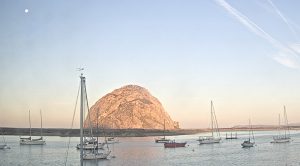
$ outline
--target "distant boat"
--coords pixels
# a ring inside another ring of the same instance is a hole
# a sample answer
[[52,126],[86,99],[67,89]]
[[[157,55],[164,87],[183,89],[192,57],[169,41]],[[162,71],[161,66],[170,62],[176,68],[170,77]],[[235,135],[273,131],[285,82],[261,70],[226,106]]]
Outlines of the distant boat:
[[237,134],[237,132],[235,132],[234,136],[231,131],[230,135],[226,133],[226,139],[238,139]]
[[176,140],[164,143],[164,147],[167,148],[174,148],[181,147],[185,147],[185,146],[187,142],[181,142],[183,143],[176,142],[174,141]]
[[170,139],[166,139],[165,136],[165,119],[164,121],[164,126],[163,137],[155,139],[155,142],[158,143],[165,143],[170,142]]
[[41,124],[41,134],[40,138],[33,139],[32,136],[31,129],[31,125],[30,110],[29,111],[29,117],[30,133],[29,131],[30,135],[29,137],[20,137],[20,144],[23,145],[44,145],[46,143],[44,139],[43,140],[42,125],[42,115],[40,110]]
[[219,130],[217,121],[215,112],[212,100],[211,103],[211,136],[201,137],[200,136],[198,140],[200,144],[207,144],[220,143],[221,139]]
[[[80,87],[81,93],[80,99],[81,103],[80,110],[80,142],[79,146],[80,152],[80,165],[83,166],[83,160],[90,160],[107,159],[107,158],[111,152],[108,148],[108,150],[103,150],[99,151],[96,147],[99,145],[97,140],[93,138],[88,141],[91,141],[92,139],[92,144],[94,148],[95,149],[89,150],[84,150],[83,131],[83,121],[84,117],[83,113],[85,108],[89,111],[89,108],[88,103],[86,89],[85,78],[82,73],[80,77]],[[96,145],[93,143],[96,142]]]
[[[254,146],[255,142],[254,136],[252,128],[252,125],[250,119],[249,120],[249,135],[247,136],[249,136],[247,140],[246,140],[241,144],[243,148],[252,147]],[[252,140],[251,142],[251,138],[252,136]]]
[[119,143],[119,140],[115,137],[108,137],[105,142],[106,144],[110,144]]
[[105,143],[108,144],[112,144],[119,143],[119,140],[115,137],[114,130],[114,122],[112,125],[113,134],[112,132],[112,137],[108,137],[105,139]]
[[[103,149],[105,144],[103,143],[98,143],[98,141],[94,138],[85,138],[83,144],[83,149],[86,150]],[[79,149],[80,149],[80,144],[77,144],[76,148]]]
[[275,135],[273,138],[273,142],[272,140],[271,143],[287,143],[291,141],[291,139],[289,131],[289,126],[287,117],[286,108],[284,105],[284,127],[283,125],[284,130],[284,134],[281,134],[282,127],[280,121],[281,121],[280,114],[279,115],[278,133],[276,137]]
[[3,132],[1,132],[2,137],[3,139],[3,143],[0,144],[0,149],[10,149],[10,148],[7,144],[5,140],[5,138]]

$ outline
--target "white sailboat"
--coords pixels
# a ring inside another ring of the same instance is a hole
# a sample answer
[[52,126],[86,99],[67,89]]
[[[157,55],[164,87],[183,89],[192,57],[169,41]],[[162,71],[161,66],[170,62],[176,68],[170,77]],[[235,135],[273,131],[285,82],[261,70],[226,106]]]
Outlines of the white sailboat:
[[[250,119],[249,120],[249,136],[247,140],[246,140],[241,144],[243,148],[248,148],[246,147],[250,148],[248,147],[253,147],[255,143],[254,134],[253,135],[252,125]],[[252,142],[251,139],[251,135],[252,137]]]
[[42,125],[42,115],[40,110],[41,124],[41,134],[40,138],[37,138],[33,139],[31,133],[32,135],[31,130],[31,125],[30,110],[29,111],[29,118],[30,132],[30,136],[28,137],[20,137],[20,144],[23,145],[44,145],[46,143],[44,139],[43,140]]
[[164,128],[163,137],[155,139],[155,142],[158,143],[167,143],[171,141],[170,139],[166,139],[165,134],[165,119],[164,121]]
[[[273,141],[270,142],[273,143],[287,143],[291,141],[291,139],[289,131],[288,119],[287,118],[286,108],[284,105],[284,125],[282,128],[280,121],[281,121],[280,114],[279,115],[279,120],[278,131],[278,135],[273,137]],[[281,131],[283,127],[284,129],[284,134],[281,134]]]
[[211,136],[201,137],[200,136],[198,140],[200,144],[207,144],[220,143],[221,139],[219,130],[217,121],[215,112],[212,100],[211,103]]
[[88,103],[86,90],[85,77],[83,77],[83,74],[81,74],[80,79],[81,98],[80,117],[80,160],[81,166],[83,166],[83,160],[94,160],[103,159],[107,159],[107,158],[111,152],[110,150],[103,150],[99,151],[94,144],[94,150],[84,150],[83,145],[84,147],[83,134],[83,119],[84,117],[83,112],[85,107],[87,107],[88,112],[89,110],[89,108]]

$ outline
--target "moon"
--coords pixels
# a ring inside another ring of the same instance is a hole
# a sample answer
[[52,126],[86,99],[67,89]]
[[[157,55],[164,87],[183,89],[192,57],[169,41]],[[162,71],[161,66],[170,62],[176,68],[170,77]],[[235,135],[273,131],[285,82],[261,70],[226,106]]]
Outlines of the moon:
[[23,12],[28,13],[29,11],[29,9],[25,9],[25,11]]

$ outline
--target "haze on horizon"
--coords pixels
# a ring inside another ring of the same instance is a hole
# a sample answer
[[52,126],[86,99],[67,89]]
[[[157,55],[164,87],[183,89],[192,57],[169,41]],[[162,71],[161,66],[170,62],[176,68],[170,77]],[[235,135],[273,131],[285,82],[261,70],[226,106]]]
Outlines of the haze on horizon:
[[[43,127],[70,128],[79,81],[78,67],[84,67],[87,80],[87,89],[90,105],[94,104],[101,97],[115,89],[128,84],[135,84],[147,88],[151,94],[159,99],[174,121],[179,121],[181,128],[205,128],[209,126],[210,119],[210,100],[214,101],[219,127],[229,127],[248,123],[250,117],[253,124],[278,124],[278,114],[283,112],[283,104],[287,107],[289,123],[300,123],[300,75],[299,70],[300,40],[300,13],[299,9],[300,1],[268,0],[239,1],[225,0],[182,1],[175,0],[157,1],[135,0],[121,1],[35,1],[31,0],[21,1],[2,0],[0,4],[0,64],[2,73],[0,81],[0,126],[13,127],[28,127],[28,110],[31,109],[32,127],[40,127],[39,110],[43,110]],[[79,126],[77,117],[75,126]]]

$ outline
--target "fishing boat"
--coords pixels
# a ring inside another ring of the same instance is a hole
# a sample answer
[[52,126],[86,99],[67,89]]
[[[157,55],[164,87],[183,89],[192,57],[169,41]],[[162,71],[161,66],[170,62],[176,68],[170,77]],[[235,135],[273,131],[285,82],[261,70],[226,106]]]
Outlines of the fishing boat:
[[217,121],[215,112],[212,100],[211,103],[211,136],[201,137],[203,136],[199,137],[200,138],[196,141],[199,141],[199,144],[207,144],[220,143],[221,139],[219,130]]
[[23,145],[44,145],[46,142],[43,137],[42,126],[42,114],[40,109],[41,125],[41,136],[38,138],[32,138],[31,127],[31,122],[30,113],[30,109],[29,111],[29,120],[30,130],[29,135],[30,133],[29,137],[20,137],[20,144]]
[[[254,136],[251,123],[250,118],[249,120],[249,132],[248,139],[246,140],[241,144],[243,148],[249,148],[254,146],[255,142]],[[252,140],[251,142],[251,138],[252,136]]]
[[[289,126],[287,117],[286,108],[284,105],[284,126],[281,126],[281,118],[279,113],[279,117],[278,132],[277,136],[275,136],[273,137],[273,141],[270,142],[273,143],[287,143],[291,141],[291,139],[289,131]],[[284,130],[284,134],[281,134],[282,127]]]
[[166,139],[165,134],[165,121],[164,119],[164,124],[163,137],[159,138],[156,138],[155,141],[157,143],[166,143],[170,142],[170,139]]
[[[107,150],[102,149],[104,150],[99,151],[99,148],[95,148],[98,146],[94,144],[93,145],[94,148],[91,150],[84,150],[83,129],[84,113],[84,109],[88,109],[87,110],[89,113],[89,108],[88,103],[86,89],[86,82],[85,78],[82,73],[80,77],[80,88],[81,92],[80,99],[81,103],[80,110],[80,144],[79,148],[80,150],[80,165],[83,166],[83,160],[92,160],[107,159],[107,158],[111,152],[108,148],[108,146],[107,145]],[[98,145],[98,142],[97,143]]]
[[185,146],[187,142],[180,142],[182,143],[178,142],[174,142],[176,141],[174,140],[172,141],[171,141],[164,143],[164,147],[167,148],[174,148],[181,147],[185,147]]

